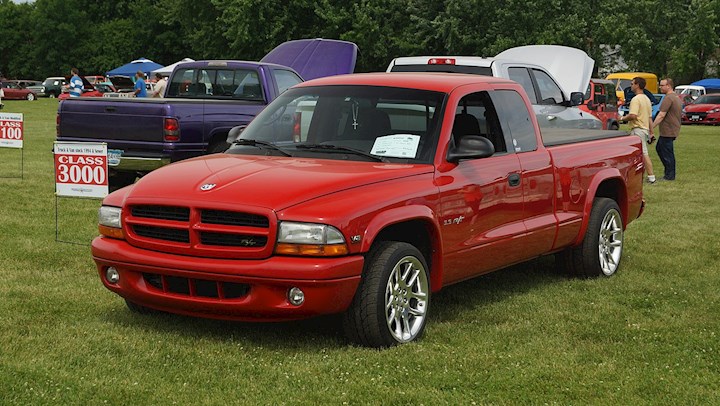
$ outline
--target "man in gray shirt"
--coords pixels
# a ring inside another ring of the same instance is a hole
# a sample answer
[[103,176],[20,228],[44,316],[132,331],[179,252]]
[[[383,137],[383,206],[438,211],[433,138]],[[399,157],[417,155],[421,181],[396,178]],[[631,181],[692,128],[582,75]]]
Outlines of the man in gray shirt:
[[656,146],[656,150],[661,161],[664,166],[664,180],[675,180],[676,172],[676,165],[674,153],[674,142],[679,135],[681,127],[682,102],[679,97],[674,91],[674,84],[672,78],[665,78],[660,81],[660,91],[666,95],[660,106],[660,110],[653,123],[653,128],[659,128],[659,138]]

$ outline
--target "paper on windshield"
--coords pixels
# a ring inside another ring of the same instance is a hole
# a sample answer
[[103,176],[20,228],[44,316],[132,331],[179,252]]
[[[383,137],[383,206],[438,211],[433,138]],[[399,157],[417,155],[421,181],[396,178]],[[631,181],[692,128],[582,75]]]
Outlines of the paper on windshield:
[[374,144],[370,153],[377,156],[401,158],[415,158],[418,149],[420,137],[419,135],[409,134],[394,134],[376,138]]

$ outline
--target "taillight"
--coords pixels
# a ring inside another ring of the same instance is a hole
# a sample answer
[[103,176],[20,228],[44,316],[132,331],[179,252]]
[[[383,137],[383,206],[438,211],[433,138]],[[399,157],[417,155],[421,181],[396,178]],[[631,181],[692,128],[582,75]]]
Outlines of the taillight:
[[56,137],[59,137],[60,135],[60,117],[59,112],[56,116]]
[[456,61],[454,58],[432,58],[428,60],[428,64],[431,65],[455,65]]
[[172,142],[179,141],[180,137],[179,132],[179,124],[177,119],[173,118],[164,118],[163,134],[163,138],[165,142]]
[[295,113],[294,114],[293,135],[293,141],[297,143],[301,142],[301,113],[297,112]]

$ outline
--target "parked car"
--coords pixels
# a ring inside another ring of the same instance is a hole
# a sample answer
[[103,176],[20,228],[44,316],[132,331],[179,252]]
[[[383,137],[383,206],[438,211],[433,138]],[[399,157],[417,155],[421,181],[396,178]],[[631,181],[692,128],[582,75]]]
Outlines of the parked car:
[[720,94],[707,94],[702,96],[701,96],[691,104],[686,105],[683,110],[682,119],[682,124],[703,124],[716,125],[720,124]]
[[27,87],[34,92],[37,96],[44,97],[56,98],[62,93],[62,89],[69,83],[66,77],[48,77],[43,81],[41,85]]
[[586,113],[577,107],[581,103],[594,66],[594,61],[583,51],[575,48],[551,45],[533,45],[510,48],[493,57],[463,56],[424,56],[402,57],[393,59],[386,70],[388,72],[437,72],[474,74],[499,77],[516,81],[522,85],[528,95],[541,128],[581,128],[600,129],[604,126],[596,116]]
[[625,102],[625,97],[626,95],[624,90],[629,87],[634,77],[641,77],[646,80],[646,84],[645,88],[652,93],[658,93],[658,79],[656,74],[644,72],[619,72],[617,73],[613,73],[606,76],[606,80],[611,80],[615,83],[616,95],[621,101]]
[[106,81],[106,80],[105,76],[99,75],[87,75],[83,77],[87,80],[87,81],[93,85]]
[[[487,76],[416,73],[335,75],[298,85],[284,92],[250,123],[227,153],[208,155],[166,166],[105,197],[99,212],[99,236],[92,241],[92,257],[103,285],[124,299],[130,311],[148,315],[160,311],[200,317],[248,321],[281,321],[340,313],[348,339],[367,347],[385,347],[419,340],[434,309],[433,295],[447,286],[543,255],[557,254],[559,268],[577,276],[606,278],[615,274],[622,260],[625,227],[640,215],[644,208],[641,139],[624,132],[564,128],[541,132],[528,96],[517,82]],[[305,103],[308,133],[298,140],[298,108]]]
[[29,100],[31,101],[37,98],[36,94],[32,90],[21,88],[16,82],[8,81],[0,82],[0,86],[3,90],[4,98],[11,100]]
[[[660,106],[662,101],[665,97],[665,94],[660,94],[656,93],[651,95],[654,97],[649,97],[652,104],[652,119],[654,120],[659,112]],[[629,103],[626,103],[619,107],[618,112],[619,116],[622,117],[629,113]]]
[[[83,89],[82,93],[80,97],[103,97],[106,93],[115,91],[115,88],[113,87],[111,82],[103,83],[92,84],[86,77],[81,76],[81,80],[83,81]],[[62,94],[57,97],[61,100],[69,99],[70,95],[67,89],[64,88]]]
[[34,86],[41,85],[41,81],[34,80],[16,79],[14,80],[7,80],[5,81],[17,83],[20,87],[24,89],[30,86]]
[[584,98],[584,102],[579,107],[580,109],[596,116],[602,123],[603,129],[618,130],[619,128],[618,100],[616,94],[614,81],[592,78],[589,83]]
[[[141,98],[129,97],[132,93],[106,93],[103,98],[75,98],[62,103],[58,109],[57,136],[58,141],[81,142],[105,142],[108,147],[109,181],[111,190],[133,183],[136,178],[169,163],[205,154],[221,152],[228,148],[227,137],[231,128],[249,123],[271,101],[294,85],[303,81],[303,73],[312,78],[322,76],[353,73],[358,47],[350,42],[322,39],[288,41],[275,48],[260,62],[220,60],[185,62],[176,66],[168,82],[165,98]],[[293,117],[282,117],[277,126],[294,126]],[[133,83],[128,80],[129,91]]]

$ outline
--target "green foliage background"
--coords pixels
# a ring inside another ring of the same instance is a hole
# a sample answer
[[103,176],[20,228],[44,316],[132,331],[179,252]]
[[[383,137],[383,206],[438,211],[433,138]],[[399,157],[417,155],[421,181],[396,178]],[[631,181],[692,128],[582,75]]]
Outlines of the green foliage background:
[[603,59],[602,45],[619,46],[619,53],[631,70],[646,71],[675,78],[677,83],[686,83],[706,77],[720,75],[720,0],[638,0],[631,2],[612,0],[301,0],[160,0],[99,2],[88,0],[41,0],[17,5],[10,0],[0,0],[0,72],[11,78],[42,78],[66,73],[74,65],[87,74],[102,73],[142,56],[168,65],[187,56],[196,59],[234,59],[257,60],[282,41],[303,38],[334,38],[356,42],[362,51],[356,71],[384,70],[392,57],[403,55],[436,54],[459,54],[492,56],[509,47],[531,44],[560,44],[584,49],[595,61],[601,71],[610,69],[612,61]]

